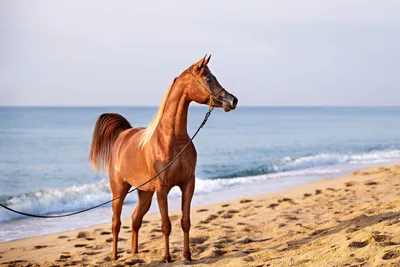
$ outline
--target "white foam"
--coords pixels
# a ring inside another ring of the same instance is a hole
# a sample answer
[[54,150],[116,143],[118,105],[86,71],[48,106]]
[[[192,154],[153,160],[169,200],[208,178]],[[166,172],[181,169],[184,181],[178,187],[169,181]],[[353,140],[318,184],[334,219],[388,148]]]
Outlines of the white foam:
[[[218,179],[205,179],[197,178],[196,185],[196,194],[205,194],[216,191],[220,191],[233,186],[263,180],[289,178],[295,179],[295,176],[325,174],[339,172],[339,168],[332,168],[332,166],[343,164],[364,164],[382,162],[395,159],[400,159],[400,150],[389,150],[385,151],[379,151],[350,155],[352,154],[326,153],[307,156],[294,159],[288,156],[271,166],[273,173],[265,174],[254,176]],[[26,194],[14,197],[5,202],[8,206],[19,211],[40,215],[54,213],[64,213],[88,208],[110,200],[112,196],[108,182],[108,179],[104,179],[95,184],[88,184],[61,189],[54,189],[42,190],[33,194]],[[4,209],[0,209],[0,221],[7,221],[23,217]],[[176,197],[182,195],[177,187],[171,191],[170,197]],[[126,198],[125,202],[135,202],[137,195],[134,193]]]

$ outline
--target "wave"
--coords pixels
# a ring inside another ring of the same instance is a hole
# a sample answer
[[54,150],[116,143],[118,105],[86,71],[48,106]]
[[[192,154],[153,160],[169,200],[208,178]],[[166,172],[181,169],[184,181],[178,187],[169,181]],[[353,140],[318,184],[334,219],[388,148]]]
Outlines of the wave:
[[[197,178],[196,185],[196,194],[203,194],[223,190],[228,187],[260,180],[274,179],[304,175],[314,175],[339,172],[340,171],[327,167],[342,164],[361,164],[382,162],[400,158],[400,150],[385,150],[379,151],[356,154],[324,153],[320,154],[305,156],[297,158],[285,157],[268,165],[257,168],[251,168],[214,179],[205,179]],[[0,199],[1,203],[19,211],[41,215],[66,213],[91,207],[103,202],[110,200],[112,194],[108,183],[108,179],[104,179],[94,184],[88,184],[60,189],[51,189],[43,190],[33,193],[19,195],[5,199]],[[4,209],[0,209],[0,222],[8,221],[24,217]],[[134,203],[138,199],[135,192],[126,198],[125,203]],[[172,197],[180,196],[180,192],[178,188],[174,188],[171,192]]]
[[329,153],[323,153],[312,155],[308,155],[296,158],[294,158],[287,156],[267,164],[233,172],[229,172],[225,175],[220,175],[214,178],[231,178],[253,176],[282,172],[292,171],[318,167],[331,166],[339,164],[360,164],[384,162],[393,159],[400,159],[400,150],[382,150],[380,151],[372,151],[363,153],[355,154]]
[[[33,193],[24,194],[1,201],[4,204],[16,210],[23,212],[40,215],[56,213],[69,212],[87,208],[97,205],[102,202],[108,201],[111,196],[111,191],[107,180],[107,184],[104,178],[99,183],[93,184],[88,184],[61,189],[53,189],[43,190]],[[2,209],[0,211],[0,221],[7,221],[23,217],[22,215],[16,214],[6,210]]]

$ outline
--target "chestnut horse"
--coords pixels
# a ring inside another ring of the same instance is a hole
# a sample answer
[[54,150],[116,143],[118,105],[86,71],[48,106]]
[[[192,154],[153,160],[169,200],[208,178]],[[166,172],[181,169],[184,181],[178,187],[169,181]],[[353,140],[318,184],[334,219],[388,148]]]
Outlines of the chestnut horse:
[[[112,221],[113,245],[111,260],[117,260],[117,244],[121,223],[120,218],[124,199],[131,186],[138,187],[156,174],[174,158],[190,140],[187,130],[187,121],[189,104],[193,101],[202,104],[207,104],[213,107],[222,107],[226,112],[235,109],[238,101],[236,97],[226,91],[219,83],[207,66],[211,56],[205,57],[184,71],[173,81],[164,97],[156,115],[147,128],[132,128],[129,122],[122,116],[118,114],[103,114],[98,117],[94,130],[90,154],[90,160],[95,170],[103,170],[108,171],[113,198],[121,196],[112,203],[113,214]],[[197,155],[194,145],[190,143],[179,158],[164,172],[148,183],[139,188],[137,205],[132,217],[132,253],[138,253],[138,232],[141,226],[143,217],[149,210],[154,192],[157,192],[157,199],[162,220],[162,230],[165,248],[164,261],[168,263],[171,259],[169,247],[169,237],[171,230],[171,224],[168,214],[168,205],[167,196],[172,187],[179,186],[182,192],[182,215],[181,224],[184,235],[184,256],[186,260],[192,260],[189,245],[190,215],[190,207],[195,185],[195,171]]]

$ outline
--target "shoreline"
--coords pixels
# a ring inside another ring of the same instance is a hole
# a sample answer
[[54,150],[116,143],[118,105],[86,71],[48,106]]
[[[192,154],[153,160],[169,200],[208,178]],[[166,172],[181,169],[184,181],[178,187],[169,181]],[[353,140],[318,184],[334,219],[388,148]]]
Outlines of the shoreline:
[[[305,170],[298,170],[265,174],[257,176],[239,177],[235,179],[197,180],[195,193],[192,200],[192,208],[202,205],[215,203],[259,195],[263,195],[278,192],[298,186],[329,178],[336,178],[357,170],[374,166],[393,164],[399,161],[390,161],[381,162],[371,162],[368,164],[345,164],[329,166],[309,168]],[[87,213],[75,215],[72,220],[68,218],[58,218],[47,220],[24,217],[17,219],[1,222],[2,230],[0,233],[0,243],[10,241],[34,237],[71,231],[100,224],[109,223],[112,217],[111,206],[104,206]],[[180,211],[181,194],[178,188],[174,188],[169,195],[169,211]],[[122,214],[121,219],[130,218],[136,206],[136,195],[134,194],[126,198]],[[154,198],[149,213],[158,213],[159,208]],[[13,214],[6,211],[6,215]],[[25,227],[28,223],[30,227]]]
[[[400,198],[400,164],[368,168],[337,178],[328,178],[276,192],[214,203],[198,205],[192,208],[191,247],[195,265],[263,266],[267,262],[271,266],[316,266],[342,264],[360,264],[364,262],[385,266],[400,260],[400,245],[395,234],[400,232],[394,227],[400,220]],[[66,265],[70,264],[111,266],[109,257],[111,253],[110,232],[110,222],[81,229],[11,241],[0,243],[0,265],[25,266],[29,264],[36,266]],[[157,266],[161,265],[163,246],[159,213],[151,213],[144,217],[145,222],[140,231],[138,256],[130,254],[130,218],[122,220],[119,248],[121,249],[120,258],[116,263],[124,265]],[[169,265],[176,266],[184,265],[182,250],[183,239],[180,224],[180,211],[169,211],[172,225],[171,242],[171,255],[176,261]]]

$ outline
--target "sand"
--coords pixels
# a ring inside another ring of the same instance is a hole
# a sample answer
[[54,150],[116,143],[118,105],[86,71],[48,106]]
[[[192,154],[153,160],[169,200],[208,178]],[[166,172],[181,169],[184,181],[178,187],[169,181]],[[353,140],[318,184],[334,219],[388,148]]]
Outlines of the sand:
[[186,262],[182,256],[183,236],[180,225],[180,211],[170,212],[173,230],[170,238],[171,254],[174,262],[166,264],[161,261],[163,254],[163,245],[159,214],[147,214],[139,236],[139,254],[130,254],[131,240],[130,219],[123,220],[119,244],[119,259],[114,262],[110,261],[112,239],[111,224],[105,224],[83,229],[4,243],[0,243],[0,266],[182,266],[186,265],[209,266],[400,266],[400,164],[361,170],[340,178],[323,180],[276,193],[194,207],[192,213],[191,247],[193,262]]

